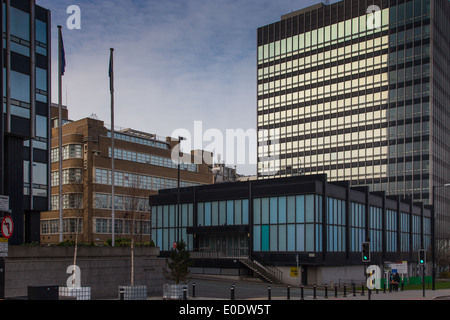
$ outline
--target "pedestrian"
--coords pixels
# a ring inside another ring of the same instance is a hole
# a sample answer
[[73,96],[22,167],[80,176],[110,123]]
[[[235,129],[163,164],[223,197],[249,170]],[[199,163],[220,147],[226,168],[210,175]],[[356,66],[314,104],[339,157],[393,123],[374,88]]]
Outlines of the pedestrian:
[[389,278],[389,292],[392,292],[394,288],[394,274],[392,273],[390,273]]
[[400,279],[399,273],[397,273],[399,272],[395,273],[394,278],[394,283],[395,291],[397,292],[399,287]]

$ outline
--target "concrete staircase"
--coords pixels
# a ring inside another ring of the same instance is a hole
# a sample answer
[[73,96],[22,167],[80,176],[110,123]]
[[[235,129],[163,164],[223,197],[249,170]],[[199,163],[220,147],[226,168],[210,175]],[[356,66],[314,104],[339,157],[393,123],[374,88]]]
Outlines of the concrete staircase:
[[278,269],[274,267],[266,266],[263,265],[255,260],[251,261],[250,259],[240,259],[240,262],[248,268],[253,271],[258,275],[266,282],[276,284],[281,284],[282,282],[282,272]]

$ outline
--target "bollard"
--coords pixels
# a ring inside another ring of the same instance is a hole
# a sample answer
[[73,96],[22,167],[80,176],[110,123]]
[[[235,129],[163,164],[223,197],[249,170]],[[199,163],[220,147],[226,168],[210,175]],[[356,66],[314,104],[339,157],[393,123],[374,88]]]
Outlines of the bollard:
[[304,300],[304,288],[302,284],[301,286],[301,296],[300,300]]
[[401,291],[404,291],[404,281],[402,281],[401,284]]
[[317,299],[316,292],[316,284],[314,284],[313,291],[313,299]]
[[356,287],[355,283],[352,283],[353,292],[353,296],[356,296]]
[[231,300],[235,300],[235,288],[234,283],[230,288]]
[[183,287],[183,300],[187,300],[187,288],[185,287]]
[[287,300],[290,300],[290,286],[288,286],[287,289]]
[[328,298],[328,287],[326,283],[325,286],[325,298]]
[[192,297],[195,298],[195,291],[196,285],[194,282],[192,285]]
[[346,285],[344,282],[344,293],[343,297],[347,297],[346,292]]
[[268,300],[271,300],[271,286],[268,286]]
[[120,288],[119,291],[120,296],[120,300],[124,300],[124,295],[125,289],[124,288]]
[[386,293],[386,284],[384,281],[383,286],[383,293]]
[[364,287],[364,283],[362,283],[362,289],[361,296],[365,296]]
[[368,298],[369,302],[371,299],[371,292],[372,290],[368,288]]
[[339,297],[338,296],[338,288],[337,284],[334,285],[335,291],[334,289],[335,293],[335,298]]

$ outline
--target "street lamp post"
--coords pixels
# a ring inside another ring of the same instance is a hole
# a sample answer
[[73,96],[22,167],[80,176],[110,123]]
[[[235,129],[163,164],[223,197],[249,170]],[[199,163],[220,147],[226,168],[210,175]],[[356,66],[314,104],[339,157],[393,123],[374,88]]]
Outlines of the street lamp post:
[[431,245],[432,265],[432,290],[435,290],[436,275],[436,271],[435,250],[435,224],[436,204],[436,190],[437,188],[446,187],[450,187],[450,183],[446,183],[448,184],[441,185],[439,186],[433,185],[433,196],[432,194],[433,200],[433,205],[432,216],[431,229],[432,227],[431,233],[432,241]]
[[178,137],[179,145],[178,157],[177,176],[177,234],[176,232],[177,238],[177,242],[181,241],[180,240],[180,232],[181,234],[180,226],[181,228],[180,219],[180,165],[181,159],[180,161],[181,153],[181,141],[186,140],[186,138],[180,136]]

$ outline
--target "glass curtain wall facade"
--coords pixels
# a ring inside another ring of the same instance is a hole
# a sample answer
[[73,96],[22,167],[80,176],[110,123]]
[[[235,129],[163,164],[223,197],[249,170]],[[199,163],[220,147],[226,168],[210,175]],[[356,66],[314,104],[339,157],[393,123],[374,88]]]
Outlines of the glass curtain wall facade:
[[395,261],[401,258],[413,262],[417,257],[416,251],[422,247],[431,250],[431,208],[396,196],[390,197],[381,192],[370,192],[367,187],[352,188],[348,182],[326,182],[326,176],[310,175],[311,176],[270,179],[227,184],[184,188],[180,190],[180,216],[177,215],[177,189],[160,190],[158,194],[150,197],[151,224],[151,236],[157,247],[167,254],[178,239],[184,239],[194,258],[213,259],[252,258],[260,262],[279,265],[295,263],[297,254],[301,264],[339,265],[361,263],[362,242],[371,241],[372,262]]
[[[385,191],[389,194],[407,196],[427,204],[432,204],[432,186],[450,182],[449,130],[450,116],[443,106],[450,104],[449,94],[442,88],[450,86],[448,73],[449,65],[448,51],[449,43],[449,29],[449,1],[411,0],[407,1],[385,0],[372,1],[358,0],[344,0],[328,5],[320,4],[283,16],[282,20],[258,29],[257,75],[258,79],[257,101],[258,143],[258,175],[260,179],[306,174],[326,173],[331,181],[349,180],[353,186],[366,185],[373,191]],[[436,188],[437,221],[448,221],[449,196],[444,188]]]
[[290,196],[257,198],[253,200],[253,250],[263,252],[311,252],[322,251],[322,228],[320,228],[322,220],[322,197],[319,195],[298,195],[296,196]]
[[36,5],[33,0],[3,0],[2,5],[2,74],[2,109],[0,122],[1,142],[0,152],[2,165],[0,174],[2,183],[0,193],[10,197],[10,209],[15,225],[15,230],[10,244],[20,244],[24,242],[39,241],[39,211],[47,211],[49,203],[49,160],[50,100],[51,94],[50,67],[51,63],[50,52],[51,45],[49,36],[51,20],[49,11]]

